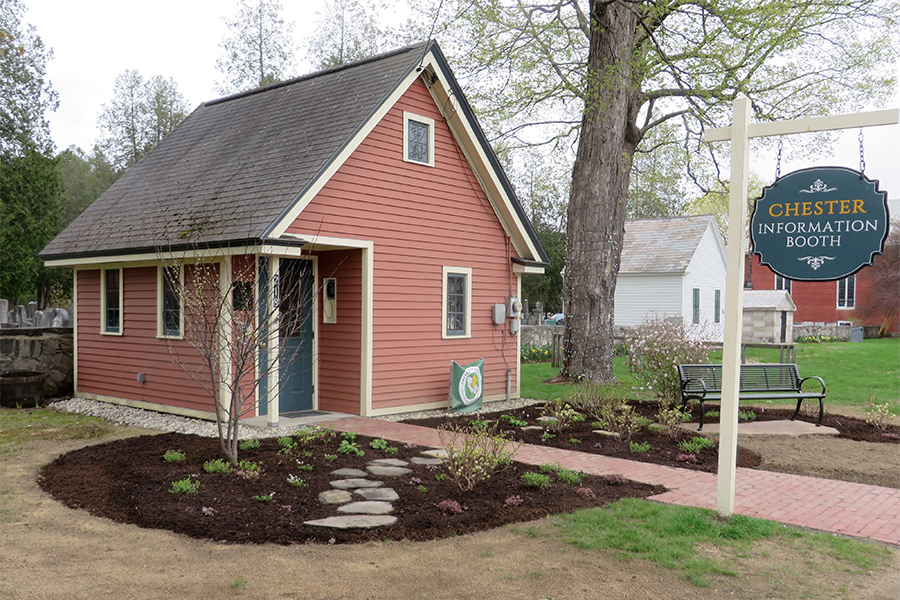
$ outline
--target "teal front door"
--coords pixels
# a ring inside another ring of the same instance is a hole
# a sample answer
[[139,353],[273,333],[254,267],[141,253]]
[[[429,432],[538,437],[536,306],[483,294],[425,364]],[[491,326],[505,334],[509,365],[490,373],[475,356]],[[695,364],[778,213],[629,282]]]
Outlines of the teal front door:
[[315,314],[313,310],[314,284],[312,261],[299,259],[281,259],[279,273],[280,298],[279,298],[281,354],[280,363],[280,392],[279,397],[280,413],[313,409],[313,338]]

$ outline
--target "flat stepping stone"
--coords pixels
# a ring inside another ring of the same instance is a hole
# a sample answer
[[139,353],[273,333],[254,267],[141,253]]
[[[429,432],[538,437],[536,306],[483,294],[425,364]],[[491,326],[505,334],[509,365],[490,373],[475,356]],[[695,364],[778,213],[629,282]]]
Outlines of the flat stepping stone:
[[447,451],[443,449],[434,449],[430,450],[424,451],[420,453],[424,456],[432,458],[447,458]]
[[374,475],[382,477],[397,477],[413,472],[409,469],[401,467],[391,466],[370,465],[366,468]]
[[392,502],[398,500],[399,496],[395,490],[391,488],[370,488],[368,489],[360,489],[355,491],[355,493],[369,501],[379,501]]
[[351,502],[353,499],[352,495],[349,491],[343,490],[329,490],[321,492],[318,496],[319,500],[325,504],[333,505],[336,504],[345,504]]
[[331,475],[342,477],[360,477],[364,478],[369,474],[362,470],[353,468],[343,468],[331,472]]
[[389,458],[382,458],[373,460],[368,464],[372,465],[387,466],[400,467],[404,467],[409,464],[407,461],[399,459]]
[[413,457],[409,460],[414,464],[419,465],[437,465],[443,463],[443,460],[437,458],[417,457]]
[[306,525],[339,529],[368,529],[385,526],[393,525],[397,521],[396,517],[388,515],[342,515],[304,522],[305,526]]
[[384,482],[358,478],[351,478],[349,479],[343,479],[330,482],[333,487],[344,490],[380,487]]
[[528,426],[524,426],[519,428],[523,431],[534,431],[538,430],[543,431],[544,428],[540,426],[535,425],[532,425]]
[[337,510],[341,513],[365,514],[370,515],[383,515],[393,511],[393,507],[389,502],[377,501],[361,501],[354,502],[340,506]]
[[605,430],[593,430],[593,432],[592,433],[610,437],[620,438],[620,434],[616,432],[612,432]]

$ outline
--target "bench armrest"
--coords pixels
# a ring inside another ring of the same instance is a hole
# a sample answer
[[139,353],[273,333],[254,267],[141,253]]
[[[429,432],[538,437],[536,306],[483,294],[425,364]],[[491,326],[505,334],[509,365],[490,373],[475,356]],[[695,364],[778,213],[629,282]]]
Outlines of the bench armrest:
[[815,376],[812,376],[801,379],[799,383],[799,388],[802,390],[803,383],[808,380],[816,380],[820,383],[822,388],[821,392],[824,396],[826,393],[826,385],[824,381],[821,377]]
[[[701,398],[706,396],[708,389],[705,381],[701,378],[687,378],[681,381],[682,389],[682,397],[689,394],[691,395],[700,394]],[[691,382],[699,382],[702,388],[702,393],[698,390],[686,390],[687,385]]]

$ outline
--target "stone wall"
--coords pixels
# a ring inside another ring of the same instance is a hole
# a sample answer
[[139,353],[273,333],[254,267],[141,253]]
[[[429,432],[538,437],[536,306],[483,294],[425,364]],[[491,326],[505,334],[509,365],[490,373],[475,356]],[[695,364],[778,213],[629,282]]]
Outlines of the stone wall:
[[55,397],[70,394],[74,386],[74,367],[73,358],[74,354],[73,331],[71,327],[49,328],[30,328],[0,328],[0,372],[23,371],[36,371],[49,373],[44,385],[44,397]]
[[826,336],[835,338],[839,341],[850,341],[850,334],[852,327],[835,325],[813,324],[806,323],[798,324],[795,323],[793,328],[794,338],[809,336]]
[[539,347],[551,345],[554,333],[564,333],[564,326],[560,325],[522,325],[520,329],[521,340],[521,344],[523,348],[534,346]]

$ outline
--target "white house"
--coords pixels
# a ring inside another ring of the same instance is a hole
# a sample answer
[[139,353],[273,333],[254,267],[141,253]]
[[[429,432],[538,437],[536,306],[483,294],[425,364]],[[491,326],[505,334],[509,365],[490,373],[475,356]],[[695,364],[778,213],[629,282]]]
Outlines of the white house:
[[657,315],[666,318],[680,318],[688,328],[708,341],[723,341],[723,311],[725,304],[726,255],[723,239],[714,217],[710,215],[626,221],[624,242],[615,295],[615,325],[619,327],[639,326],[648,316]]

